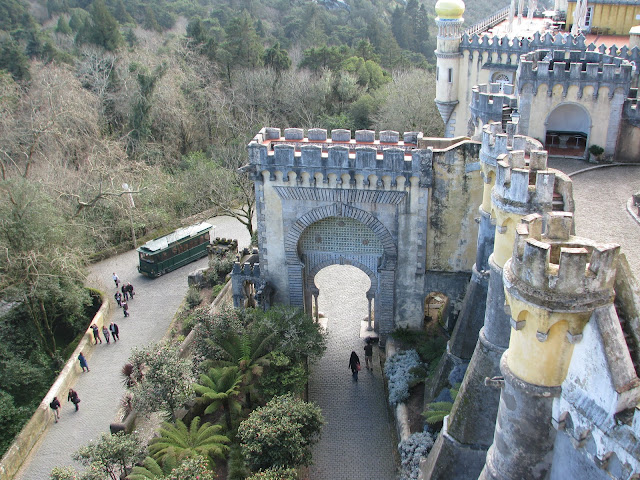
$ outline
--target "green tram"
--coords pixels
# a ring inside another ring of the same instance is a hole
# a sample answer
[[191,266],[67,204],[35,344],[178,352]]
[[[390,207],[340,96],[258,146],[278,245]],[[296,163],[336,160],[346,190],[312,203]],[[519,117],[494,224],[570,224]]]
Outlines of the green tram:
[[149,241],[137,249],[139,253],[139,263],[138,270],[141,274],[153,278],[174,270],[180,267],[207,255],[207,247],[210,243],[210,231],[214,228],[211,224],[204,222],[199,224],[181,228],[167,235]]

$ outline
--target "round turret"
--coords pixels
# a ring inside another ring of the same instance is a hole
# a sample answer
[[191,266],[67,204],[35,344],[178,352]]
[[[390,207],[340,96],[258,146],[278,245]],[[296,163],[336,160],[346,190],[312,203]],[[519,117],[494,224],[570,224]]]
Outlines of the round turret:
[[438,0],[435,6],[435,10],[438,18],[442,20],[450,19],[452,20],[461,18],[465,10],[465,3],[461,0]]

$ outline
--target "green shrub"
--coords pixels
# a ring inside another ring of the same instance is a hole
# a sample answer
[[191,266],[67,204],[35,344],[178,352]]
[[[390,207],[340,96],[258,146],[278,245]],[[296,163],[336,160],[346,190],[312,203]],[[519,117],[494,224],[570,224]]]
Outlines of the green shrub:
[[593,144],[588,148],[589,152],[595,156],[599,156],[603,154],[604,152],[604,148],[598,145],[594,144]]
[[282,395],[289,393],[298,394],[302,393],[306,385],[308,378],[308,373],[302,364],[293,362],[285,355],[278,351],[273,351],[268,365],[266,371],[259,381],[259,389],[262,396],[268,400],[275,396]]
[[285,468],[276,467],[258,471],[246,480],[298,480],[298,474],[296,470],[292,468]]
[[316,442],[324,421],[319,407],[312,403],[308,403],[289,395],[275,397],[264,406],[256,409],[249,415],[248,419],[242,422],[238,430],[242,451],[248,466],[254,471],[276,467],[289,468],[311,464],[311,446]]
[[187,292],[185,300],[189,308],[194,308],[201,304],[201,295],[199,291],[194,287],[190,287]]
[[223,290],[225,285],[224,284],[220,284],[214,286],[211,293],[210,301],[213,302],[222,291]]

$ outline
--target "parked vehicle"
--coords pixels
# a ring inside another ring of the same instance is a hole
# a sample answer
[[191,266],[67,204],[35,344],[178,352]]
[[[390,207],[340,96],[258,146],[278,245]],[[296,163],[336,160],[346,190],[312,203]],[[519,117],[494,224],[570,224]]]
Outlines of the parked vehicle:
[[137,249],[139,253],[139,262],[138,271],[142,274],[149,277],[157,277],[180,267],[207,255],[207,247],[210,243],[210,232],[214,227],[210,223],[203,222],[196,225],[180,228],[169,234],[149,241]]

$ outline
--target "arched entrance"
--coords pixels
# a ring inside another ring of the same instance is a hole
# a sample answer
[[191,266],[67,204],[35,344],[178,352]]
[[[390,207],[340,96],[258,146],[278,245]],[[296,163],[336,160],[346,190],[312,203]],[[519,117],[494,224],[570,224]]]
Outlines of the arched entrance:
[[588,144],[588,139],[591,127],[591,121],[589,113],[579,104],[569,103],[565,103],[556,107],[548,116],[546,122],[545,147],[551,155],[558,155],[583,158]]
[[289,304],[303,306],[307,312],[311,313],[319,291],[313,280],[316,273],[328,265],[354,265],[369,276],[371,284],[367,297],[376,313],[375,331],[379,333],[382,344],[393,328],[393,322],[395,291],[395,273],[397,261],[397,248],[395,242],[386,227],[370,213],[341,203],[315,208],[299,218],[289,231],[285,243],[286,259],[289,275]]
[[[299,256],[304,266],[304,307],[307,312],[313,312],[317,318],[318,306],[319,286],[315,280],[317,274],[326,267],[332,265],[350,265],[357,268],[368,277],[369,285],[365,293],[368,304],[368,317],[370,325],[373,316],[374,302],[379,290],[379,278],[377,273],[384,255],[384,248],[380,240],[374,231],[366,225],[352,218],[331,216],[314,223],[304,230],[298,243]],[[375,329],[379,330],[378,325],[374,323]]]

